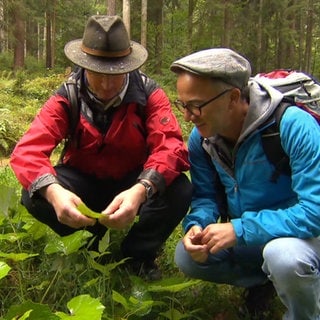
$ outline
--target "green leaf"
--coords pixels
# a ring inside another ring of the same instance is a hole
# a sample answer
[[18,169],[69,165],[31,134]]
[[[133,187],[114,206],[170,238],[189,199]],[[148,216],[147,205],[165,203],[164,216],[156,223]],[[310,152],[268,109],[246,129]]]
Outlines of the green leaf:
[[[33,310],[29,310],[27,311],[23,314],[24,315],[18,317],[17,319],[22,320],[30,319],[29,317]],[[14,319],[16,319],[15,317]]]
[[81,295],[76,297],[69,301],[67,305],[70,312],[70,314],[66,314],[62,312],[55,312],[61,319],[84,320],[101,320],[103,311],[105,308],[98,299],[93,298],[88,295]]
[[11,267],[4,262],[2,261],[0,261],[0,279],[4,278],[9,272],[11,269]]
[[129,311],[129,305],[125,297],[121,295],[121,294],[114,290],[112,290],[112,297],[113,301],[114,301],[121,304],[127,312],[128,309]]
[[0,234],[0,241],[4,241],[2,240],[8,241],[12,243],[13,243],[21,239],[29,236],[29,234],[25,232],[21,233],[12,233]]
[[[6,316],[3,318],[6,320],[18,319],[39,320],[57,320],[60,318],[51,312],[50,308],[46,305],[34,303],[31,301],[27,301],[23,303],[18,305],[14,305],[10,307],[8,312]],[[21,318],[21,316],[25,317],[28,315],[30,315],[26,318]]]
[[91,218],[95,219],[99,219],[101,216],[101,214],[96,212],[95,212],[86,206],[85,203],[80,203],[77,207],[78,210],[84,215]]
[[65,254],[63,255],[68,255],[77,251],[86,244],[87,240],[87,239],[92,237],[91,233],[85,230],[79,230],[70,235],[62,237],[57,236],[57,240],[48,242],[44,250],[46,254],[50,254],[57,253],[59,252]]
[[24,220],[25,224],[23,227],[23,229],[27,231],[28,234],[32,236],[33,239],[37,240],[43,237],[48,233],[48,229],[51,231],[48,226],[34,219],[35,220],[25,221]]
[[1,224],[4,219],[4,218],[8,218],[8,212],[10,207],[12,207],[12,204],[16,203],[18,198],[16,194],[16,193],[15,189],[2,185],[0,185],[0,216]]
[[110,276],[110,272],[120,265],[123,264],[126,259],[123,259],[120,261],[112,263],[108,263],[104,265],[101,265],[101,264],[97,262],[92,259],[90,262],[92,267],[96,270],[100,271],[103,274],[108,277]]
[[108,229],[103,237],[99,242],[98,249],[100,253],[106,252],[110,244],[110,229]]
[[10,260],[16,261],[23,261],[29,258],[36,256],[40,255],[39,254],[35,254],[21,253],[8,253],[0,252],[0,257]]
[[190,314],[183,314],[179,311],[178,310],[173,308],[165,312],[160,313],[160,315],[164,316],[166,318],[172,320],[177,320],[186,319],[186,318],[190,319]]
[[182,282],[181,278],[170,278],[162,280],[161,280],[152,284],[148,285],[148,290],[152,292],[170,292],[174,293],[179,292],[185,289],[196,285],[202,282],[200,281],[202,280],[194,280],[184,281]]
[[133,306],[134,314],[139,316],[141,317],[146,315],[150,313],[154,302],[150,293],[147,289],[147,288],[146,284],[142,281],[137,281],[137,280],[133,283],[131,291],[131,297],[129,298],[129,302],[134,305]]

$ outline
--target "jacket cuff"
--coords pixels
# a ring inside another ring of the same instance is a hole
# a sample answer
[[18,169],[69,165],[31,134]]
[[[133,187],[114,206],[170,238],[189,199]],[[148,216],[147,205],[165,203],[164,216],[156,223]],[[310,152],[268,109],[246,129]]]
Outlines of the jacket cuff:
[[52,174],[46,174],[41,176],[32,183],[29,189],[29,194],[30,198],[36,194],[40,189],[54,183],[59,183],[57,177]]
[[237,240],[237,245],[241,246],[245,245],[245,241],[243,235],[244,237],[243,233],[242,220],[240,219],[231,219],[230,222],[232,223],[235,233]]
[[157,171],[153,169],[146,169],[140,174],[137,180],[145,179],[150,181],[154,184],[157,189],[158,193],[161,194],[165,191],[166,185],[166,183],[164,177]]

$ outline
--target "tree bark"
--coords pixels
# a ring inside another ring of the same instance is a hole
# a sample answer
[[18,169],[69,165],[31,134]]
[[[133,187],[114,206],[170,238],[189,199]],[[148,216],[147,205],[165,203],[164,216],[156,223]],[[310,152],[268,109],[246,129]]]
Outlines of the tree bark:
[[230,32],[232,24],[232,22],[231,18],[232,18],[230,10],[230,5],[228,0],[225,0],[224,3],[224,26],[222,36],[222,46],[226,47],[230,47]]
[[314,20],[313,17],[313,0],[309,0],[308,3],[307,20],[306,37],[305,56],[305,63],[304,68],[306,72],[310,73],[311,71],[311,65],[312,45],[312,37]]
[[192,47],[193,29],[193,17],[194,5],[194,0],[189,0],[188,11],[188,52],[190,52],[192,51]]
[[130,22],[130,0],[123,0],[123,20],[129,35],[130,38],[131,36],[131,32],[130,27],[131,29]]
[[46,68],[51,69],[52,67],[52,54],[51,47],[52,49],[51,40],[52,42],[51,33],[52,31],[51,26],[52,19],[51,21],[51,15],[50,11],[47,11],[46,14]]
[[147,45],[147,7],[148,1],[146,0],[142,0],[141,3],[141,43],[146,49]]
[[107,0],[107,14],[110,15],[116,15],[116,0]]
[[149,22],[151,17],[153,24],[154,22],[155,29],[155,33],[154,54],[155,58],[154,69],[155,67],[154,72],[158,74],[162,74],[162,70],[163,48],[163,14],[164,0],[160,0],[155,3],[153,3],[153,7],[149,6],[150,10],[150,15]]
[[12,10],[13,24],[14,32],[13,30],[14,40],[14,63],[13,67],[14,71],[24,67],[25,65],[24,52],[25,44],[24,46],[25,36],[25,22],[22,13],[22,5],[21,1],[17,1],[13,7]]

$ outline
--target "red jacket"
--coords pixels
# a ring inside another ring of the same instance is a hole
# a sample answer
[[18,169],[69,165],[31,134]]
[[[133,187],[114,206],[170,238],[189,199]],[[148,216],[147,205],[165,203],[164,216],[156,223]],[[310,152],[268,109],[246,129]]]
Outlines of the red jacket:
[[[98,129],[90,115],[90,101],[81,108],[80,119],[77,126],[76,135],[77,145],[69,148],[66,153],[63,162],[76,168],[85,173],[90,174],[102,179],[108,178],[121,179],[130,172],[141,168],[140,178],[147,178],[155,184],[160,192],[176,178],[181,172],[189,169],[186,146],[183,141],[180,128],[171,108],[170,103],[163,90],[157,87],[147,98],[141,88],[141,83],[137,83],[137,71],[131,74],[126,94],[121,105],[115,108],[109,125],[105,132]],[[17,144],[11,156],[11,165],[21,185],[32,193],[44,185],[40,183],[47,177],[56,176],[55,170],[50,161],[51,154],[58,144],[68,136],[69,118],[66,108],[70,108],[70,102],[58,91],[43,106],[28,130]],[[139,107],[144,102],[143,117]]]

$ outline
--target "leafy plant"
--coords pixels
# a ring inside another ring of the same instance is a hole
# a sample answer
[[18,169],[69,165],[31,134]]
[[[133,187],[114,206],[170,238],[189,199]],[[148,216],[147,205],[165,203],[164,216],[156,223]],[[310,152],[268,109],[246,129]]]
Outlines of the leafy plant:
[[[175,308],[172,304],[175,294],[197,285],[199,281],[182,281],[178,278],[166,279],[153,283],[148,283],[137,277],[130,276],[122,266],[125,260],[115,261],[110,249],[112,238],[118,243],[121,234],[113,234],[109,229],[99,244],[97,252],[90,249],[92,234],[84,230],[78,231],[69,236],[61,237],[50,231],[50,229],[32,218],[20,203],[15,181],[12,187],[2,184],[10,182],[12,173],[8,167],[0,170],[0,227],[1,231],[0,276],[4,290],[0,293],[3,320],[12,320],[19,316],[19,319],[88,319],[88,313],[92,319],[134,319],[146,316],[156,320],[162,312],[164,318],[177,319],[176,316],[168,318],[169,314],[182,314],[181,310]],[[68,312],[64,311],[65,301],[69,301],[67,305]],[[168,299],[172,299],[168,306]]]
[[12,127],[8,120],[5,119],[1,120],[0,118],[0,156],[6,156],[10,154],[16,142],[16,138],[15,134],[16,128]]

